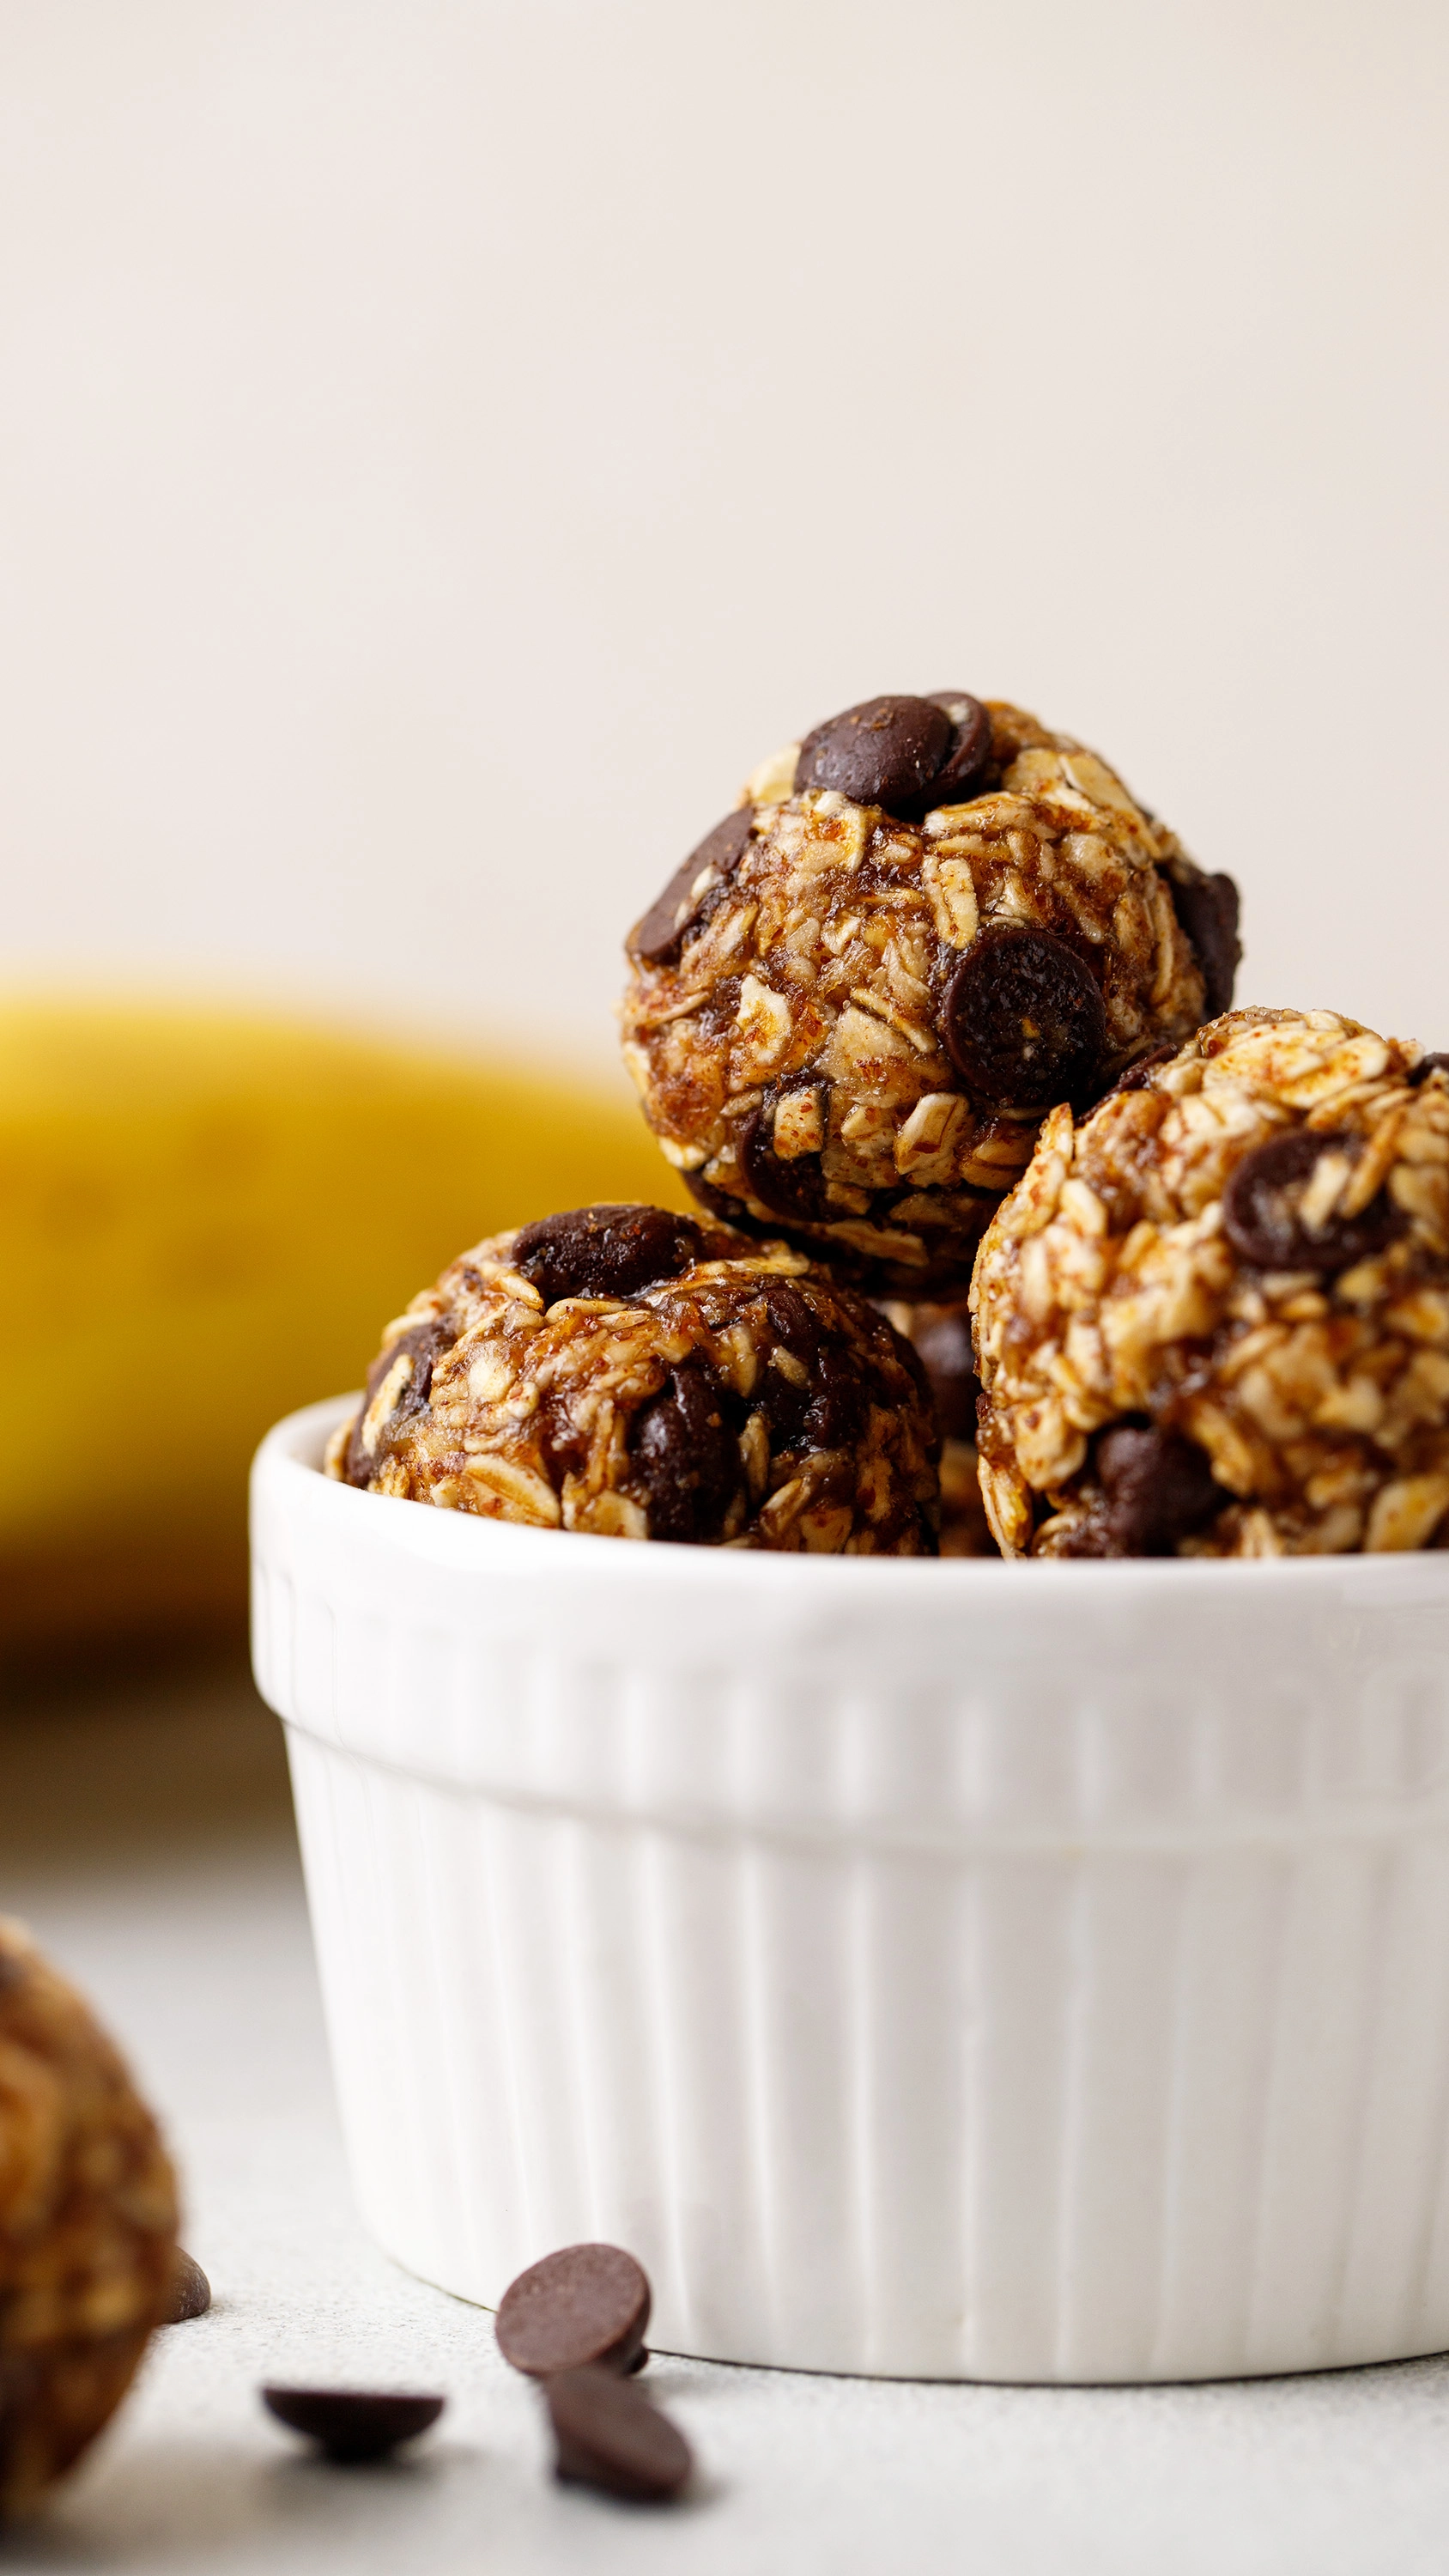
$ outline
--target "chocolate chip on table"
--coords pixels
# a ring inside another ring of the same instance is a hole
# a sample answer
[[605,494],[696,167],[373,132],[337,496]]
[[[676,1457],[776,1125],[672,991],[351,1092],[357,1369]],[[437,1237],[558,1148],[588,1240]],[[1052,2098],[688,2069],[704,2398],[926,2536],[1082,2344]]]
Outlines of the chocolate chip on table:
[[605,2243],[583,2243],[552,2252],[520,2274],[505,2291],[496,2318],[496,2336],[502,2356],[516,2369],[536,2378],[595,2365],[620,2376],[637,2367],[651,2308],[651,2287],[642,2266],[625,2250]]
[[670,2501],[679,2495],[693,2468],[691,2450],[681,2432],[641,2389],[607,2369],[593,2366],[571,2369],[549,2377],[542,2383],[556,2444],[555,2475],[563,2482],[582,2483],[634,2501]]
[[442,2395],[296,2388],[267,2383],[260,2392],[269,2411],[288,2428],[316,2442],[329,2460],[343,2466],[381,2459],[399,2445],[418,2436],[436,2421],[446,2404]]
[[995,1106],[1038,1108],[1090,1096],[1106,1049],[1107,1023],[1102,995],[1088,966],[1061,938],[1040,929],[1004,925],[986,930],[965,953],[946,986],[939,1016],[946,1050],[974,1098]]
[[1238,1257],[1251,1267],[1269,1271],[1310,1271],[1330,1276],[1383,1249],[1401,1224],[1398,1212],[1383,1190],[1351,1219],[1332,1214],[1324,1226],[1305,1225],[1301,1213],[1302,1197],[1322,1156],[1331,1152],[1356,1160],[1361,1144],[1354,1134],[1295,1129],[1274,1137],[1248,1154],[1236,1168],[1223,1193],[1223,1227]]
[[547,1307],[568,1297],[622,1298],[679,1275],[700,1258],[701,1236],[692,1219],[652,1206],[626,1204],[600,1204],[547,1217],[520,1228],[513,1245],[511,1265],[539,1290]]
[[[754,810],[747,806],[732,812],[716,825],[676,871],[655,902],[627,936],[626,951],[638,964],[660,964],[673,961],[688,931],[702,918],[712,896],[728,882],[750,842]],[[692,890],[711,871],[697,898]]]
[[211,2287],[207,2276],[195,2259],[178,2246],[174,2258],[170,2300],[163,2323],[169,2325],[187,2321],[208,2312],[212,2301]]
[[1181,884],[1169,875],[1166,881],[1177,919],[1203,975],[1207,1017],[1214,1018],[1229,1010],[1232,1002],[1236,971],[1242,953],[1238,932],[1240,909],[1239,891],[1231,875],[1220,873],[1209,876],[1197,876]]
[[894,813],[902,813],[930,788],[954,743],[955,729],[945,709],[927,697],[883,696],[851,707],[814,729],[802,743],[795,773],[795,794],[832,789],[862,803],[879,805]]

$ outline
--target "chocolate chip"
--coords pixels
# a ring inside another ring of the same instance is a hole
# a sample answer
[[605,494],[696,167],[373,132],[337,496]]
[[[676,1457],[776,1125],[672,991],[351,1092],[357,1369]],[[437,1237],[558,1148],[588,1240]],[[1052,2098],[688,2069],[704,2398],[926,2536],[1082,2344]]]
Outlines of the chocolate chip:
[[626,951],[637,963],[646,964],[673,962],[689,930],[702,921],[743,857],[751,836],[754,809],[747,806],[732,812],[715,827],[680,866],[657,899],[627,937]]
[[1407,1076],[1408,1083],[1413,1087],[1417,1087],[1427,1080],[1432,1073],[1438,1071],[1449,1075],[1449,1054],[1431,1053],[1420,1057]]
[[927,697],[882,696],[852,707],[812,730],[801,745],[795,776],[795,794],[829,789],[901,814],[931,787],[955,740],[955,729],[944,707]]
[[557,1214],[522,1227],[514,1239],[511,1264],[539,1290],[547,1307],[566,1297],[622,1298],[680,1274],[702,1257],[702,1236],[692,1219],[650,1206],[605,1204]]
[[[431,1318],[408,1328],[377,1357],[367,1375],[364,1401],[350,1433],[344,1465],[345,1482],[365,1489],[391,1450],[398,1445],[408,1425],[427,1407],[435,1364],[453,1345],[457,1337],[452,1323]],[[413,1363],[409,1377],[379,1435],[371,1456],[363,1447],[362,1432],[367,1409],[400,1356],[407,1354]]]
[[921,813],[935,806],[964,801],[979,792],[992,759],[992,726],[986,706],[965,692],[941,691],[930,693],[931,701],[946,712],[953,726],[952,740],[920,806]]
[[975,1370],[969,1313],[965,1306],[926,1308],[927,1320],[915,1322],[912,1337],[917,1355],[923,1365],[936,1408],[937,1421],[942,1437],[973,1443],[976,1437],[977,1403],[982,1390]]
[[380,2459],[403,2442],[414,2439],[438,2419],[446,2402],[442,2396],[324,2389],[303,2389],[267,2384],[260,2391],[267,2409],[283,2424],[317,2443],[331,2462],[348,2466]]
[[207,2312],[211,2306],[212,2294],[208,2278],[198,2262],[178,2246],[174,2256],[169,2305],[161,2323],[169,2325],[187,2321]]
[[603,2368],[568,2369],[543,2382],[556,2446],[555,2474],[560,2481],[584,2484],[630,2500],[663,2502],[678,2497],[693,2467],[690,2449],[680,2430],[638,2387]]
[[1088,966],[1063,940],[1044,930],[1003,925],[984,932],[962,958],[945,988],[939,1016],[946,1049],[974,1098],[990,1104],[1034,1108],[1089,1097],[1106,1047],[1107,1025],[1102,995]]
[[1138,1058],[1120,1075],[1103,1096],[1109,1098],[1118,1094],[1147,1088],[1156,1069],[1172,1060],[1177,1051],[1169,1042],[1156,1047]]
[[1278,1135],[1248,1154],[1234,1171],[1223,1194],[1223,1228],[1240,1259],[1253,1268],[1271,1271],[1309,1271],[1331,1275],[1382,1249],[1398,1229],[1400,1216],[1383,1190],[1354,1218],[1332,1215],[1324,1226],[1308,1228],[1300,1217],[1303,1194],[1322,1155],[1333,1151],[1356,1160],[1361,1141],[1352,1133],[1320,1133],[1303,1128]]
[[1206,1015],[1212,1019],[1231,1008],[1236,970],[1242,954],[1238,933],[1240,909],[1239,891],[1231,875],[1220,873],[1210,876],[1197,875],[1182,884],[1168,874],[1166,881],[1176,917],[1200,968],[1204,982]]
[[650,2283],[640,2263],[623,2249],[603,2243],[582,2243],[549,2254],[517,2276],[505,2292],[497,2311],[496,2334],[502,2356],[517,2370],[537,2378],[594,2365],[624,2375],[638,2366],[651,2307]]
[[632,1480],[644,1493],[651,1538],[706,1545],[718,1539],[730,1505],[741,1486],[743,1474],[736,1421],[737,1401],[707,1361],[695,1356],[674,1368],[664,1389],[636,1413],[630,1436]]
[[764,1292],[763,1301],[773,1339],[808,1367],[813,1367],[821,1346],[821,1326],[812,1302],[795,1283],[787,1280],[771,1281]]
[[1173,1553],[1179,1541],[1213,1517],[1232,1499],[1214,1478],[1205,1452],[1174,1429],[1122,1425],[1105,1432],[1097,1443],[1094,1466],[1107,1499],[1107,1519],[1114,1544],[1110,1552],[1124,1556],[1159,1556]]
[[777,1105],[790,1088],[818,1088],[813,1080],[805,1085],[769,1087],[759,1106],[740,1125],[737,1142],[738,1161],[752,1195],[766,1210],[787,1222],[819,1222],[829,1214],[820,1154],[814,1153],[788,1159],[778,1156],[772,1143]]

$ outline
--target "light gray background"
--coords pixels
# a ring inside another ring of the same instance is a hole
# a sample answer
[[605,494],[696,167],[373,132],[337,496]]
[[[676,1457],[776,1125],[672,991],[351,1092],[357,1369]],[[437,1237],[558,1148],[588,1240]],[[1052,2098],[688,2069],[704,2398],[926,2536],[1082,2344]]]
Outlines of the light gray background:
[[0,810],[7,869],[0,976],[240,989],[606,1060],[619,930],[775,742],[863,693],[949,684],[1014,696],[1104,749],[1207,863],[1240,872],[1248,904],[1247,998],[1333,1004],[1445,1046],[1443,754],[1449,14],[1437,0],[895,0],[5,0],[0,9]]
[[[688,2430],[701,2466],[696,2496],[674,2512],[625,2507],[553,2485],[536,2399],[500,2362],[489,2315],[407,2278],[365,2241],[352,2210],[333,2107],[276,1729],[237,1673],[144,1688],[50,1695],[12,1713],[1,1743],[0,1888],[96,2001],[132,2055],[184,2166],[187,2236],[217,2292],[212,2314],[157,2338],[138,2388],[109,2433],[37,2521],[0,2539],[0,2571],[84,2570],[100,2576],[662,2576],[1443,2576],[1449,2527],[1449,2357],[1372,2370],[1188,2388],[1024,2389],[859,2381],[654,2358],[649,2385]],[[261,2414],[256,2384],[267,2379],[437,2387],[450,2401],[437,2433],[388,2470],[342,2472],[315,2462]]]

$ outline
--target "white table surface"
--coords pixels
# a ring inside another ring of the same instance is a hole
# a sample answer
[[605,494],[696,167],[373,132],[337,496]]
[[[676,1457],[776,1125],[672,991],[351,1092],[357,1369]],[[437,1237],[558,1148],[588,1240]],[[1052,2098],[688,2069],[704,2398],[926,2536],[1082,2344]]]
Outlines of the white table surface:
[[[23,1914],[112,2025],[166,2123],[185,2177],[186,2240],[213,2279],[212,2313],[158,2338],[134,2395],[107,2437],[39,2519],[0,2541],[0,2568],[187,2571],[189,2576],[496,2572],[774,2576],[774,2571],[990,2571],[990,2576],[1412,2575],[1449,2566],[1449,2361],[1212,2387],[1090,2391],[872,2383],[655,2359],[648,2383],[685,2426],[703,2467],[698,2497],[672,2511],[623,2506],[553,2484],[536,2396],[497,2359],[490,2316],[410,2279],[372,2248],[353,2214],[338,2136],[277,1730],[236,1669],[23,1697],[0,1719],[0,1908]],[[255,2393],[264,2378],[438,2387],[450,2401],[439,2429],[400,2464],[348,2472],[315,2462],[263,2415]]]

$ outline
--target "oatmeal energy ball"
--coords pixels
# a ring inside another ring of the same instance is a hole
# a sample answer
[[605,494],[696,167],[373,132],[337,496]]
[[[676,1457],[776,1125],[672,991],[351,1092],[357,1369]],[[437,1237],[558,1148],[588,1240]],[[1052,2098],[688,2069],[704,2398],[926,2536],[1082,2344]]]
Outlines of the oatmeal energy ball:
[[1219,1017],[1176,1052],[1143,1064],[1081,1124],[1064,1104],[1046,1120],[1028,1173],[992,1221],[971,1292],[986,1400],[980,1426],[983,1489],[995,1534],[1004,1554],[1240,1556],[1418,1548],[1445,1542],[1449,1509],[1449,1063],[1325,1011],[1247,1010]]
[[515,1522],[619,1537],[819,1552],[914,1554],[935,1552],[937,1480],[931,1405],[915,1355],[882,1314],[788,1248],[647,1206],[601,1206],[558,1215],[490,1239],[462,1256],[387,1331],[359,1413],[333,1438],[328,1472],[369,1490]]
[[1029,1159],[1043,1112],[1062,1100],[1087,1106],[1135,1059],[1161,1042],[1177,1043],[1230,1003],[1237,955],[1237,891],[1227,876],[1206,877],[1097,756],[1013,707],[946,690],[931,697],[885,697],[845,711],[755,773],[738,808],[699,845],[628,938],[631,978],[622,1009],[624,1055],[662,1149],[709,1210],[749,1230],[785,1234],[867,1288],[916,1297],[966,1288],[983,1226]]
[[171,2309],[177,2205],[173,2176],[153,2119],[133,2088],[123,2062],[79,1996],[41,1957],[21,1925],[0,1918],[0,2516],[27,2508],[81,2453],[124,2397],[151,2331]]

